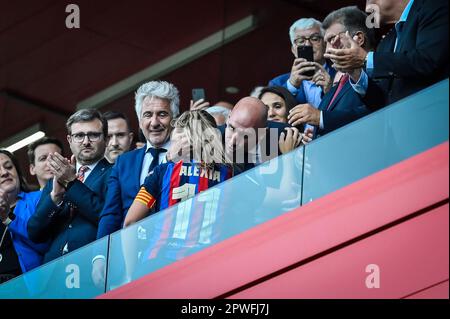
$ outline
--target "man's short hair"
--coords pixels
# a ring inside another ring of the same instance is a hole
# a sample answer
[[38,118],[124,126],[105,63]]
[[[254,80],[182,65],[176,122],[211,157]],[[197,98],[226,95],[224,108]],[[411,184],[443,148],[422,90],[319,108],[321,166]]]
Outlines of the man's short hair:
[[107,121],[98,110],[94,109],[84,109],[78,111],[69,117],[69,118],[66,123],[66,127],[69,134],[69,136],[72,132],[71,130],[71,126],[76,123],[84,122],[88,122],[92,121],[96,119],[100,120],[102,124],[102,129],[104,137],[104,139],[106,139],[108,135],[108,125]]
[[126,124],[127,124],[128,132],[131,132],[131,128],[129,120],[123,113],[115,111],[108,111],[104,113],[103,114],[103,119],[104,117],[107,121],[117,119],[121,119],[125,120]]
[[172,84],[168,82],[164,81],[151,81],[146,83],[145,83],[138,88],[135,94],[135,108],[138,119],[140,121],[143,100],[148,96],[157,98],[161,99],[165,99],[169,100],[172,117],[175,118],[179,113],[179,92],[177,88]]
[[301,18],[293,23],[290,28],[289,33],[292,46],[294,43],[296,30],[306,30],[315,27],[319,27],[322,36],[324,35],[324,31],[322,27],[322,23],[319,21],[313,18]]
[[28,145],[27,156],[28,154],[29,163],[34,165],[35,161],[35,151],[38,146],[49,144],[53,144],[57,146],[61,149],[61,153],[65,152],[64,151],[63,145],[61,141],[55,138],[49,137],[44,137]]
[[322,24],[323,29],[327,29],[337,22],[345,26],[346,29],[351,33],[359,31],[363,32],[365,37],[364,49],[374,49],[376,41],[375,38],[375,28],[368,28],[366,23],[367,15],[366,13],[362,11],[356,6],[347,6],[334,11],[328,14]]

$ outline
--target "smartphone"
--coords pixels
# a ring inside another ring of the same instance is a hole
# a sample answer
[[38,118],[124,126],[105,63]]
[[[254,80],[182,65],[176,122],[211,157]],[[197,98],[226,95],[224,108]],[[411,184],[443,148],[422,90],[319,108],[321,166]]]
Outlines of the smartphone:
[[206,100],[205,91],[203,88],[195,88],[193,89],[192,90],[192,99],[194,103],[199,100],[202,99]]
[[[314,58],[313,47],[311,46],[298,46],[297,49],[297,57],[299,58],[303,58],[310,62],[314,62]],[[315,71],[316,70],[312,70],[302,74],[311,77],[314,75]]]

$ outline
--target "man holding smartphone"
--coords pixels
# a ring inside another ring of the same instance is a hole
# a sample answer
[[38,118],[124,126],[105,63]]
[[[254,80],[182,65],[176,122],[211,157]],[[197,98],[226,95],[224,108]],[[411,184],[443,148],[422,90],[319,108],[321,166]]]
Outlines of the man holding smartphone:
[[[273,79],[269,82],[269,86],[282,86],[288,89],[295,97],[299,104],[308,103],[316,107],[318,107],[324,94],[328,92],[330,88],[336,71],[327,63],[324,57],[325,47],[323,36],[322,24],[318,20],[311,18],[303,18],[296,21],[290,28],[291,50],[295,58],[290,73],[281,75]],[[306,47],[311,47],[313,52],[312,57],[312,61],[307,61],[307,54],[300,56],[300,53],[309,51]]]

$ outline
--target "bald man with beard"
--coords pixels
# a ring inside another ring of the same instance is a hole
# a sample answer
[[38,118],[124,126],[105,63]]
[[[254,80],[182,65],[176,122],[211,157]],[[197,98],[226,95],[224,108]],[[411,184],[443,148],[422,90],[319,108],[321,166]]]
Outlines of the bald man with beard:
[[282,123],[267,121],[267,107],[259,99],[252,97],[243,97],[235,106],[229,116],[224,126],[219,127],[224,137],[225,148],[227,156],[233,159],[233,162],[243,165],[243,171],[247,170],[259,164],[269,160],[281,154],[279,143],[281,133],[287,128],[293,129],[289,125]]

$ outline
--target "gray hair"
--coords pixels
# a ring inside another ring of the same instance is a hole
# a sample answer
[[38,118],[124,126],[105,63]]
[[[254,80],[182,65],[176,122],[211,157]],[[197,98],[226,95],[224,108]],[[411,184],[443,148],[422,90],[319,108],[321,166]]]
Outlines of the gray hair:
[[324,35],[324,31],[322,27],[322,23],[319,21],[313,18],[301,18],[293,23],[290,28],[289,32],[291,43],[292,44],[294,44],[296,30],[304,30],[312,28],[317,26],[321,29],[320,30],[322,36]]
[[164,81],[151,81],[141,85],[137,90],[135,94],[135,110],[139,121],[141,116],[142,105],[144,98],[148,96],[157,98],[161,99],[165,99],[169,100],[172,117],[175,118],[179,113],[179,92],[177,88],[172,84],[168,82]]
[[86,122],[90,122],[96,119],[98,119],[102,124],[102,130],[104,138],[106,138],[108,134],[108,125],[107,121],[98,110],[94,109],[82,109],[70,116],[66,123],[66,127],[69,134],[72,134],[71,127],[74,123]]
[[221,106],[214,106],[207,108],[205,111],[212,115],[217,114],[221,114],[226,118],[228,117],[231,111],[231,110],[225,107]]

